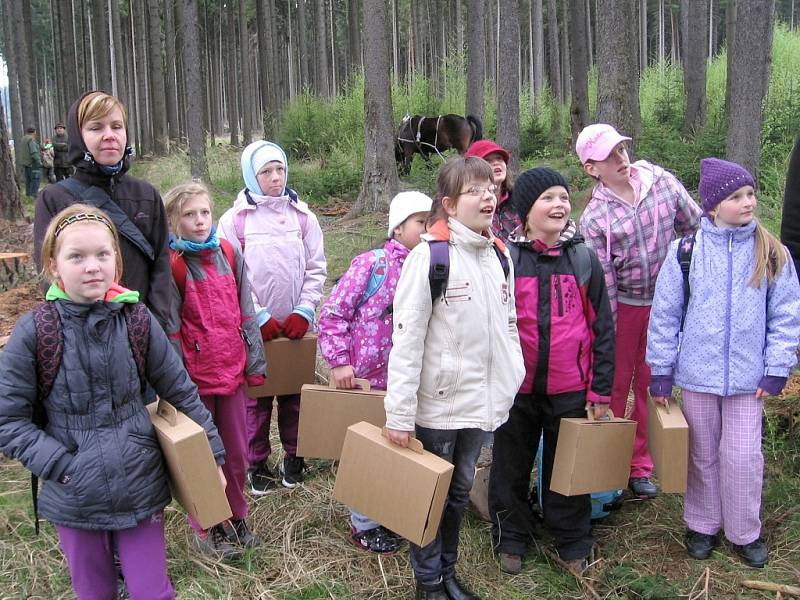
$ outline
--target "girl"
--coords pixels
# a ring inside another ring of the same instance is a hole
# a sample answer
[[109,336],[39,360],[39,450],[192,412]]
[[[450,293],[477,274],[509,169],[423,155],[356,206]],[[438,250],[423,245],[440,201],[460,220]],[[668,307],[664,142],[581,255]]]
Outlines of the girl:
[[[401,192],[390,202],[388,236],[380,252],[370,251],[356,257],[322,306],[319,321],[319,344],[322,355],[331,366],[331,373],[337,388],[350,389],[354,387],[354,377],[367,379],[373,389],[385,390],[392,331],[392,304],[399,275],[408,253],[421,241],[420,236],[425,230],[425,224],[433,201],[421,192]],[[397,535],[365,516],[351,510],[351,539],[358,546],[377,553],[396,552],[402,541]],[[372,281],[383,281],[378,289],[371,289]]]
[[[54,217],[44,234],[41,259],[52,282],[46,296],[60,324],[61,340],[37,340],[37,331],[47,331],[34,323],[35,311],[22,316],[0,358],[0,449],[17,460],[43,481],[38,507],[42,515],[55,524],[78,600],[116,597],[117,581],[113,548],[117,548],[128,591],[133,599],[174,599],[174,593],[166,571],[163,509],[171,500],[165,466],[145,404],[140,371],[159,395],[205,428],[217,465],[224,462],[225,451],[210,415],[199,400],[196,390],[157,321],[144,309],[148,323],[128,331],[128,320],[140,295],[117,284],[123,267],[116,229],[106,214],[88,205],[74,204]],[[39,397],[30,375],[48,366],[37,358],[40,344],[62,343],[59,367],[46,397]],[[143,365],[134,361],[133,345],[147,348]],[[33,417],[43,409],[46,425]],[[134,340],[149,331],[143,344]]]
[[[800,333],[800,287],[786,248],[755,219],[756,199],[753,176],[740,165],[710,157],[701,161],[699,189],[704,212],[698,234],[673,243],[659,275],[648,333],[647,360],[654,376],[649,391],[656,401],[666,406],[674,383],[680,387],[684,413],[689,425],[690,461],[684,507],[686,552],[695,559],[707,559],[717,544],[720,529],[747,565],[761,568],[768,560],[767,546],[761,538],[760,512],[763,471],[761,440],[763,397],[780,393],[794,364]],[[683,275],[678,253],[682,255],[688,271]]]
[[[239,194],[234,204],[220,219],[218,234],[243,253],[262,337],[266,342],[282,335],[292,340],[302,338],[313,322],[316,308],[320,300],[327,271],[323,245],[322,231],[316,217],[294,191],[287,187],[288,165],[285,153],[278,145],[267,141],[257,141],[246,147],[241,156],[242,173],[246,186]],[[270,453],[269,433],[273,403],[272,397],[247,398],[247,412],[251,492],[255,495],[263,495],[276,486],[278,479],[266,463]],[[284,451],[281,484],[291,489],[303,480],[304,460],[296,455],[300,395],[278,396],[278,426]]]
[[165,195],[165,206],[173,236],[169,242],[173,274],[173,294],[171,318],[167,330],[174,348],[183,359],[188,373],[198,387],[202,402],[211,413],[226,450],[226,462],[223,468],[227,481],[226,493],[233,515],[231,522],[232,530],[228,536],[222,523],[204,531],[194,519],[189,519],[199,548],[210,555],[226,559],[236,557],[240,551],[231,543],[253,548],[260,542],[244,521],[249,511],[244,491],[247,468],[246,401],[245,385],[262,385],[266,368],[264,353],[256,321],[243,258],[228,242],[218,238],[212,220],[212,202],[207,188],[199,183],[186,183],[173,188]]
[[54,148],[51,140],[48,136],[44,141],[41,148],[42,164],[42,169],[48,182],[52,184],[56,182],[56,179],[54,171]]
[[[101,208],[116,226],[120,234],[120,249],[125,271],[121,284],[138,291],[143,302],[152,310],[162,327],[166,326],[169,315],[170,289],[170,270],[167,241],[168,232],[164,208],[158,191],[152,185],[128,175],[132,151],[128,142],[126,110],[118,98],[100,91],[89,91],[74,102],[68,113],[69,161],[77,169],[73,176],[43,189],[36,200],[34,226],[34,257],[39,259],[44,233],[53,216],[71,204],[85,202]],[[39,263],[39,270],[48,267]]]
[[591,503],[589,494],[568,497],[549,490],[561,417],[584,417],[587,400],[592,405],[596,418],[604,417],[610,398],[613,377],[614,329],[602,267],[594,252],[587,247],[570,219],[571,207],[567,182],[559,173],[548,168],[537,168],[524,172],[516,181],[514,203],[523,226],[522,235],[514,239],[510,249],[515,275],[515,289],[519,331],[526,368],[526,377],[515,399],[507,421],[495,432],[494,459],[489,482],[489,505],[493,523],[493,541],[499,553],[501,570],[518,574],[533,530],[533,514],[528,501],[531,471],[542,431],[544,435],[543,470],[543,504],[545,521],[553,536],[558,554],[571,570],[579,572],[585,569],[593,544],[590,521]]
[[507,242],[521,224],[519,218],[513,207],[512,200],[513,187],[506,171],[510,156],[507,150],[491,140],[480,140],[473,143],[466,152],[466,156],[476,156],[482,158],[489,163],[492,171],[494,185],[498,188],[496,193],[498,202],[492,224],[492,233]]
[[[476,598],[455,579],[460,525],[473,481],[476,461],[487,432],[494,430],[507,419],[510,407],[525,373],[516,325],[513,273],[503,273],[508,264],[508,249],[490,233],[496,202],[491,166],[477,156],[451,159],[439,170],[436,198],[427,233],[406,259],[395,294],[393,348],[389,359],[388,384],[385,402],[389,440],[405,447],[413,431],[426,449],[455,464],[447,502],[436,539],[425,547],[411,546],[411,560],[417,582],[416,595],[418,599]],[[449,278],[444,292],[432,297],[429,267],[439,261],[431,255],[443,248],[449,258]]]

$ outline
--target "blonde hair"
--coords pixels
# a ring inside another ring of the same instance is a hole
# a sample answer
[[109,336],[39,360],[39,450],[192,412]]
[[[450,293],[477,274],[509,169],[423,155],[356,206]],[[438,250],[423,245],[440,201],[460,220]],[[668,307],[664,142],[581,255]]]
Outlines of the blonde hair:
[[114,108],[119,108],[122,114],[123,122],[127,130],[127,113],[125,108],[119,99],[111,95],[101,91],[95,91],[86,95],[81,101],[78,107],[77,116],[78,128],[82,129],[84,124],[89,121],[100,119],[106,116],[114,110]]
[[94,223],[107,227],[111,234],[115,256],[115,268],[114,283],[118,282],[122,276],[123,266],[117,229],[111,220],[102,210],[89,205],[77,203],[69,206],[52,218],[44,235],[41,251],[42,276],[49,280],[53,280],[49,272],[50,261],[55,259],[60,247],[59,238],[65,229],[77,223]]
[[428,221],[429,226],[440,220],[447,220],[448,215],[443,205],[444,198],[449,198],[455,205],[463,187],[471,181],[486,181],[493,182],[493,174],[491,166],[482,158],[475,156],[450,158],[440,169],[437,178],[437,191]]
[[170,229],[174,235],[181,237],[179,229],[180,221],[184,203],[190,199],[200,195],[205,195],[213,212],[214,207],[210,192],[204,184],[197,182],[187,182],[176,186],[171,189],[164,195],[163,199]]

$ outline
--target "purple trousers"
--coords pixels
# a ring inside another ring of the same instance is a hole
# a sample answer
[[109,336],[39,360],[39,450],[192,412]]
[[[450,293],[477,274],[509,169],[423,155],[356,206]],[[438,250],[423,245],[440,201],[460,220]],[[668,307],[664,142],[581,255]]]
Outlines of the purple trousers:
[[[245,519],[248,513],[248,504],[244,489],[248,467],[247,406],[247,397],[244,384],[231,396],[210,395],[201,397],[202,402],[211,414],[223,443],[226,453],[226,459],[222,467],[227,483],[225,493],[231,508],[233,519]],[[192,528],[198,531],[202,529],[193,517],[189,516],[189,522]]]
[[684,519],[688,528],[712,536],[722,529],[727,540],[740,546],[755,541],[761,533],[760,510],[763,478],[762,433],[762,416],[763,402],[752,394],[744,394],[725,397],[682,390],[683,410],[689,426],[689,462],[687,488],[684,501]]
[[300,394],[273,397],[247,398],[247,431],[249,443],[248,458],[251,466],[264,462],[271,453],[271,446],[269,438],[271,418],[273,410],[273,398],[277,399],[277,417],[280,440],[286,455],[296,456],[300,403]]
[[140,522],[134,528],[111,531],[78,529],[56,525],[60,543],[69,567],[73,587],[78,600],[115,600],[117,596],[117,572],[114,562],[114,540],[117,547],[118,554],[127,589],[132,600],[174,600],[175,594],[167,574],[163,514],[159,512]]

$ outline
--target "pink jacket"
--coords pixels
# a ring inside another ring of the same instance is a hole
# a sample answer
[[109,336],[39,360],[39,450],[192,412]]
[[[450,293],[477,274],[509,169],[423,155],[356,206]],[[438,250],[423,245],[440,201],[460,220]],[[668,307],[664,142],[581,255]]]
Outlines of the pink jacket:
[[282,322],[292,312],[299,313],[312,323],[316,308],[320,301],[327,272],[322,230],[315,215],[290,189],[289,195],[280,197],[260,196],[243,189],[233,205],[219,220],[218,235],[229,241],[236,248],[243,251],[255,309],[259,316],[259,324],[263,324],[270,316]]
[[361,254],[354,259],[321,308],[319,323],[319,345],[322,355],[332,368],[351,364],[356,377],[369,380],[373,389],[386,390],[388,358],[392,345],[393,319],[391,307],[402,267],[409,250],[396,240],[388,240],[384,245],[387,273],[382,285],[377,292],[361,304],[370,279],[373,266],[377,259],[373,251]]

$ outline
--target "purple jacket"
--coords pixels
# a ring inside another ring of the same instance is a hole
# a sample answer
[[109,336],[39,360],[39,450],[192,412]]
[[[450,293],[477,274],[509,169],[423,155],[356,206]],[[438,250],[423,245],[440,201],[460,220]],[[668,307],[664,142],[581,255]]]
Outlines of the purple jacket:
[[403,264],[409,252],[407,248],[395,240],[388,240],[384,245],[387,273],[382,285],[377,292],[361,304],[370,279],[373,266],[377,259],[374,252],[369,251],[354,258],[349,268],[338,282],[321,308],[318,326],[318,340],[322,355],[332,368],[351,364],[356,377],[368,379],[373,389],[386,390],[388,358],[392,345],[393,321],[391,308]]

